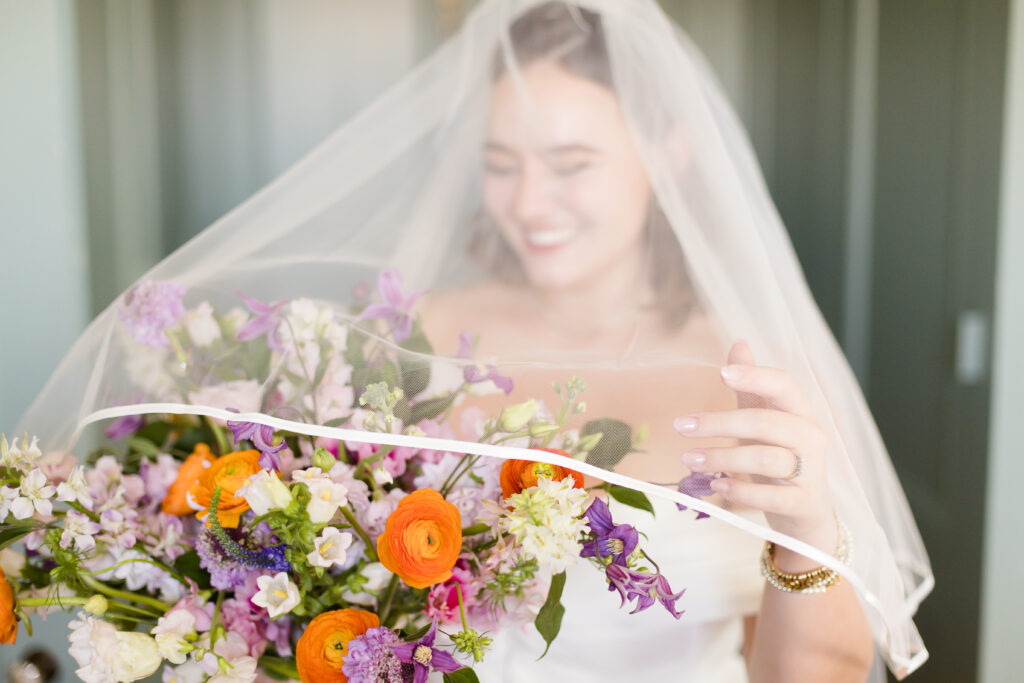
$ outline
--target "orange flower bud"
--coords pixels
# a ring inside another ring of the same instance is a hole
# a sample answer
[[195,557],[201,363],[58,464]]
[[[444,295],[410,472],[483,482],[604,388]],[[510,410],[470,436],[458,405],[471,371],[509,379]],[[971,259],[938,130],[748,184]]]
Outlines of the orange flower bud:
[[5,644],[15,644],[18,630],[18,626],[14,610],[14,600],[13,589],[2,570],[0,570],[0,643]]
[[432,489],[420,489],[403,498],[387,520],[384,533],[377,538],[377,550],[381,563],[412,588],[424,588],[444,581],[452,576],[452,570],[461,551],[462,543],[461,517],[457,508]]
[[188,504],[186,495],[189,489],[196,481],[209,464],[213,463],[216,459],[206,444],[201,443],[196,445],[195,449],[179,468],[176,479],[169,489],[167,494],[162,502],[161,509],[163,513],[180,516],[194,513],[194,511]]
[[196,515],[198,519],[206,519],[215,490],[219,487],[221,491],[218,507],[218,517],[222,527],[233,528],[238,526],[240,516],[250,508],[244,497],[236,497],[235,494],[247,478],[263,469],[257,464],[261,454],[256,449],[229,453],[213,461],[209,467],[203,470],[188,491],[194,504],[203,507]]
[[[583,488],[584,484],[583,475],[573,470],[557,465],[551,465],[546,463],[522,460],[507,460],[503,463],[500,473],[500,480],[503,498],[507,498],[537,484],[538,478],[542,476],[547,477],[554,481],[559,481],[571,476],[574,480],[573,488]],[[571,457],[569,453],[563,450],[553,449],[537,449],[544,451]]]
[[310,622],[296,644],[296,665],[302,683],[345,683],[348,679],[342,672],[344,658],[348,653],[348,643],[368,630],[379,626],[379,618],[375,614],[362,610],[349,608],[322,613]]

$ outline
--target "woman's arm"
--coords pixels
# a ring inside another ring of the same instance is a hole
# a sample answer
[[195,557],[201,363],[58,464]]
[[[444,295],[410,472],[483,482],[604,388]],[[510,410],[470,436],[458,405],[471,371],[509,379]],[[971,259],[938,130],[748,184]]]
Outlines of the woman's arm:
[[[825,474],[825,435],[814,418],[809,403],[785,371],[755,365],[750,347],[741,342],[732,347],[722,380],[739,394],[739,407],[735,410],[703,413],[676,420],[680,433],[688,437],[732,437],[740,440],[739,445],[690,451],[683,456],[684,463],[695,471],[747,475],[746,479],[731,477],[714,480],[713,487],[730,504],[763,510],[772,528],[831,553],[837,547],[838,533]],[[842,582],[818,594],[786,593],[766,584],[758,617],[747,620],[745,654],[751,682],[847,681],[864,683],[873,660],[873,638],[860,605],[849,583]],[[779,546],[773,556],[778,570],[791,575],[817,568],[813,561]]]

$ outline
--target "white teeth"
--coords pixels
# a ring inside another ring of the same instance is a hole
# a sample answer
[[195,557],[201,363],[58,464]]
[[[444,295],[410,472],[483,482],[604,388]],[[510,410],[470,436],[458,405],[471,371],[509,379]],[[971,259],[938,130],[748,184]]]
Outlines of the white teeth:
[[526,233],[525,238],[530,245],[540,247],[546,247],[559,245],[569,241],[576,235],[576,230],[569,228],[564,229],[532,231]]

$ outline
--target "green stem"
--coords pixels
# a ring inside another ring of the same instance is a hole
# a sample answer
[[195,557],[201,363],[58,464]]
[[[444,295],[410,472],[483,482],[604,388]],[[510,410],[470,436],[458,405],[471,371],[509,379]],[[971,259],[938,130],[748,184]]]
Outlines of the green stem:
[[461,589],[461,584],[458,582],[456,582],[456,587],[461,620],[462,626],[464,631],[468,630],[464,608],[463,596]]
[[79,503],[74,501],[69,501],[69,506],[75,510],[87,516],[94,522],[100,522],[100,516],[94,512],[89,510]]
[[265,656],[260,658],[258,663],[260,667],[292,680],[299,680],[299,674],[295,665],[291,662],[282,658],[269,656]]
[[212,649],[217,639],[217,628],[218,630],[221,614],[221,608],[224,597],[224,591],[218,591],[217,598],[211,624],[210,635],[210,648]]
[[366,547],[366,552],[371,562],[377,562],[378,558],[375,547],[371,542],[367,533],[358,522],[347,506],[339,508],[346,519],[363,541]]
[[158,616],[164,614],[171,610],[172,606],[150,597],[137,594],[112,588],[101,582],[87,575],[80,575],[81,582],[88,588],[96,592],[112,597],[129,602],[133,602],[149,606],[158,611]]
[[390,615],[393,599],[398,586],[398,576],[393,574],[387,587],[379,609],[380,617],[380,623],[385,626],[388,622],[387,620]]
[[213,435],[215,440],[219,456],[222,456],[230,452],[227,442],[221,429],[209,416],[203,416],[203,420]]
[[[90,572],[83,572],[91,576],[95,576],[107,573],[117,567],[131,563],[141,562],[150,564],[170,573],[174,578],[187,587],[189,585],[186,579],[171,567],[157,560],[150,558],[131,558],[133,559],[123,560],[103,569]],[[148,552],[144,546],[139,544],[134,548],[143,553]]]

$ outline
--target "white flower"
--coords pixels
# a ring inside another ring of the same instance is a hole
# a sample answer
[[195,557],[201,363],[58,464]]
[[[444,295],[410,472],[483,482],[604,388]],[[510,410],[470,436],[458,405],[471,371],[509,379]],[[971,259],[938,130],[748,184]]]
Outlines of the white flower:
[[176,609],[169,612],[158,620],[157,624],[151,631],[161,655],[170,662],[177,665],[183,664],[187,659],[186,654],[194,648],[185,638],[196,635],[196,621],[194,615],[185,609]]
[[11,548],[4,548],[0,553],[0,570],[9,578],[14,578],[19,577],[26,563],[26,559],[25,555]]
[[367,606],[375,604],[375,597],[369,593],[377,593],[385,588],[391,580],[392,574],[382,563],[376,562],[368,564],[358,573],[367,580],[362,585],[362,591],[357,593],[347,590],[343,592],[342,597],[346,602]]
[[20,496],[15,497],[10,503],[10,511],[17,519],[22,520],[33,516],[34,511],[41,515],[47,516],[52,513],[52,503],[49,499],[53,497],[55,490],[53,486],[49,485],[43,472],[38,469],[33,469],[22,477],[20,485]]
[[90,511],[93,507],[93,500],[90,494],[88,484],[85,478],[83,468],[75,466],[66,481],[59,484],[57,488],[57,500],[65,502],[77,502]]
[[29,444],[27,432],[22,438],[20,447],[16,438],[8,443],[4,434],[0,434],[0,465],[11,468],[33,467],[43,455],[38,446],[38,437],[33,437]]
[[251,599],[252,603],[268,610],[270,617],[273,619],[289,612],[300,603],[301,597],[297,586],[291,582],[286,572],[280,572],[272,577],[268,576],[261,576],[256,579],[259,590]]
[[100,525],[94,522],[86,515],[70,509],[66,515],[63,532],[61,536],[60,547],[65,548],[73,544],[80,552],[89,553],[96,547],[94,536],[101,530]]
[[259,382],[252,380],[234,380],[215,385],[202,387],[189,393],[188,400],[192,404],[224,409],[230,408],[243,412],[259,412],[262,392]]
[[517,432],[525,428],[541,407],[540,403],[533,399],[531,399],[525,402],[504,407],[499,415],[498,422],[499,427],[502,431],[510,433]]
[[353,537],[351,533],[341,531],[334,527],[326,527],[319,538],[315,539],[315,550],[306,555],[308,562],[314,566],[327,568],[333,565],[344,565],[347,559],[346,551],[352,545]]
[[580,536],[586,529],[586,520],[581,518],[588,493],[582,489],[573,488],[572,477],[557,481],[542,476],[536,485],[506,499],[505,503],[513,508],[504,512],[499,520],[499,528],[504,532],[512,535],[523,553],[536,559],[540,565],[555,574],[577,562],[580,549]]
[[255,680],[257,661],[249,655],[249,648],[244,638],[236,632],[230,632],[216,642],[212,653],[208,652],[201,657],[200,665],[210,677],[208,683],[251,683]]
[[256,515],[263,515],[273,509],[283,509],[288,507],[293,500],[289,488],[282,483],[276,473],[271,473],[266,470],[260,470],[259,472],[249,477],[237,491],[236,495],[244,498]]
[[208,683],[251,683],[256,680],[256,676],[257,660],[250,656],[245,656],[232,660],[225,666],[225,671],[217,673],[209,679]]
[[72,621],[69,625],[70,630],[69,637],[70,644],[69,653],[81,667],[74,672],[86,683],[108,683],[114,679],[113,660],[118,647],[117,630],[112,624],[87,615],[80,621]]
[[192,341],[199,347],[206,347],[221,338],[221,330],[213,314],[213,308],[207,301],[203,301],[195,308],[187,311],[183,319],[184,324]]
[[394,479],[390,472],[384,467],[379,467],[373,470],[372,475],[376,483],[383,486],[394,482]]
[[192,660],[188,660],[180,665],[175,667],[165,666],[163,673],[163,683],[206,683],[208,676],[198,663]]
[[130,632],[116,632],[117,647],[113,660],[113,672],[115,680],[126,683],[148,677],[157,671],[163,661],[154,638],[144,633]]
[[339,507],[347,505],[347,488],[343,484],[335,482],[318,468],[313,467],[305,470],[300,470],[293,473],[292,479],[305,484],[310,491],[310,499],[307,505],[307,512],[311,521],[315,523],[326,524],[333,518]]

